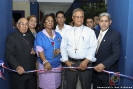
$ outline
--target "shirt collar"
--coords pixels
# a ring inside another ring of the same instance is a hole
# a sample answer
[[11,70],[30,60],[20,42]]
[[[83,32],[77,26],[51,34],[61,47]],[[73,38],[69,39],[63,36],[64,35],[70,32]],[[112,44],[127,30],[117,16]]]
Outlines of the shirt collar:
[[83,27],[83,25],[82,25],[79,27],[74,26],[75,29],[82,29]]
[[[51,38],[48,33],[47,33],[45,29],[43,29],[42,32],[49,38]],[[54,31],[52,29],[53,38],[51,39],[54,39],[56,35]]]
[[109,27],[108,29],[104,31],[100,30],[100,33],[104,34],[108,31]]
[[26,36],[28,31],[28,29],[26,33],[22,33],[18,30],[20,29],[15,30],[18,31],[22,36]]
[[[59,27],[59,25],[58,25],[55,27],[59,30],[60,30]],[[64,29],[66,25],[65,23],[62,29]]]

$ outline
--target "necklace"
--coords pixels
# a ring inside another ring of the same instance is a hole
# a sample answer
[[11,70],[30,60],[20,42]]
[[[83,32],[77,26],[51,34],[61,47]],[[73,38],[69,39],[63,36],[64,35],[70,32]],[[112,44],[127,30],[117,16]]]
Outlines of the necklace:
[[[26,43],[29,49],[31,50],[31,46],[32,47],[30,43],[29,43],[27,38],[24,36],[28,36],[26,34],[22,34],[22,38]],[[25,37],[25,38],[24,39],[24,37]]]
[[[49,37],[48,37],[50,42],[51,42],[52,45],[54,49],[54,51],[56,50],[55,46],[55,42],[54,39],[53,39]],[[57,58],[55,57],[60,57],[59,53],[58,55],[55,55],[53,51],[53,56],[52,59]]]
[[54,48],[55,51],[55,44],[54,39],[53,39],[49,37],[48,36],[49,40]]
[[54,48],[55,51],[55,44],[53,36],[53,31],[50,35],[50,33],[46,31],[46,28],[45,30],[47,34],[45,34],[48,38]]
[[82,34],[84,26],[83,27],[81,33],[77,42],[77,43],[76,45],[75,33],[75,28],[74,30],[74,34],[75,46],[75,50],[74,48],[75,51],[75,55],[77,50],[78,50],[77,47]]

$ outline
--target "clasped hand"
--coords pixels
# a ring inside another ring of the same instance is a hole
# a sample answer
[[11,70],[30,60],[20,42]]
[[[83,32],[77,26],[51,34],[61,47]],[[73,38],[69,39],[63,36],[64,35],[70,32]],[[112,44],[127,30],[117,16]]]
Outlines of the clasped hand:
[[36,55],[34,54],[36,54],[33,48],[32,47],[30,54]]
[[47,70],[51,70],[52,68],[50,63],[48,62],[47,61],[44,65],[44,68]]
[[101,63],[94,67],[94,69],[98,72],[102,72],[105,68],[105,66]]
[[23,67],[22,66],[18,66],[16,69],[16,72],[17,70],[18,74],[22,74],[26,72],[25,71]]
[[[89,61],[90,60],[86,59],[80,63],[79,68],[81,70],[85,70],[86,69],[89,62]],[[74,67],[72,65],[76,64],[70,61],[66,61],[65,64],[69,67]],[[75,71],[77,71],[73,68],[70,68],[70,70]]]
[[60,49],[55,49],[54,51],[54,55],[56,55],[60,54]]

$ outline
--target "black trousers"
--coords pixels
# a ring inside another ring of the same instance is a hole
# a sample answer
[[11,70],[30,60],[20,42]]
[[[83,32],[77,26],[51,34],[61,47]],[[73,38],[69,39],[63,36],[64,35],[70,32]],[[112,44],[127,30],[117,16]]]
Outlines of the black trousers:
[[37,89],[37,79],[36,75],[34,75],[29,78],[30,79],[24,80],[17,80],[12,78],[12,89]]
[[[66,72],[66,77],[67,89],[76,89],[77,81],[77,80],[79,76],[79,81],[80,79],[82,89],[91,89],[92,77],[92,70],[86,69],[88,70],[81,71],[83,70],[78,70],[74,71],[68,70],[64,71]],[[75,63],[75,65],[73,66],[78,67],[79,66],[81,62],[77,62],[71,61]],[[92,67],[92,64],[88,64],[88,66]]]
[[108,89],[106,88],[111,89],[117,89],[114,87],[118,87],[115,85],[110,85],[109,82],[109,77],[105,80],[101,80],[96,73],[96,71],[94,71],[93,74],[93,89]]

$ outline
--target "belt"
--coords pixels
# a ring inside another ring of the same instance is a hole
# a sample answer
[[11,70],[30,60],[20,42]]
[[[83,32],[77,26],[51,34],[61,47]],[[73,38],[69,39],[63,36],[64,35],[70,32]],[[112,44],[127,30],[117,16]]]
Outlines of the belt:
[[72,61],[76,62],[80,62],[85,60],[85,58],[81,59],[76,59],[69,57],[69,60]]

